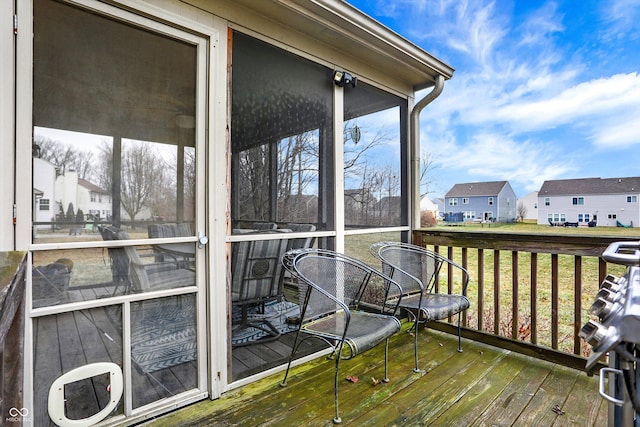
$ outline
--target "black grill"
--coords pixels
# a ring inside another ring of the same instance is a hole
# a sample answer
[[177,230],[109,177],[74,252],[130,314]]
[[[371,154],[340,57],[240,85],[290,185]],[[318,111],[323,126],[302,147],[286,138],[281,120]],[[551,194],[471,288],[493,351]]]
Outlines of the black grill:
[[599,392],[609,403],[608,423],[610,427],[638,426],[640,422],[638,415],[640,408],[639,388],[640,382],[638,369],[640,361],[640,242],[614,242],[606,249],[602,256],[607,262],[627,266],[624,276],[618,277],[609,274],[601,284],[595,300],[590,309],[591,314],[598,317],[598,320],[589,320],[582,328],[579,336],[592,346],[592,353],[587,362],[587,371],[591,371],[598,362],[608,355],[608,367],[601,369]]

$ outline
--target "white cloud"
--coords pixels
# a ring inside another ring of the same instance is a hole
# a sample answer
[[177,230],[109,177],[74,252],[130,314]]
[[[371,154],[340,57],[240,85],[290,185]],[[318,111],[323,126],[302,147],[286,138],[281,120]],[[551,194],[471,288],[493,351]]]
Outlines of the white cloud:
[[[636,72],[628,74],[621,74],[577,84],[562,91],[555,96],[535,101],[514,102],[496,109],[492,115],[494,122],[501,122],[510,124],[512,128],[522,131],[541,130],[567,125],[571,126],[575,124],[592,129],[593,135],[599,135],[607,129],[601,129],[604,121],[618,127],[619,123],[614,118],[621,119],[633,128],[633,123],[628,122],[635,114],[636,120],[640,113],[640,77]],[[596,143],[606,143],[606,139],[593,137]],[[640,142],[639,134],[636,142]],[[632,110],[634,114],[628,114]]]
[[[509,179],[514,186],[536,191],[544,180],[585,175],[584,165],[591,165],[607,152],[624,150],[640,142],[637,123],[640,116],[640,78],[637,60],[621,63],[625,59],[635,58],[640,30],[640,0],[616,0],[577,5],[540,0],[534,8],[483,0],[397,0],[393,2],[379,0],[378,5],[402,27],[402,33],[457,69],[452,79],[446,83],[443,94],[422,113],[422,147],[439,160],[441,173],[452,184],[464,174],[482,180]],[[515,14],[516,10],[529,9],[526,16]]]
[[438,134],[432,125],[427,127],[422,134],[422,150],[428,151],[436,161],[438,169],[445,170],[464,170],[468,175],[476,177],[478,181],[507,180],[517,187],[523,187],[529,191],[538,190],[544,180],[555,179],[565,176],[576,169],[574,162],[578,158],[567,158],[552,144],[546,144],[539,141],[516,141],[498,133],[481,133],[474,136],[463,145],[456,143],[456,136],[446,130]]
[[601,13],[604,20],[608,25],[603,33],[603,37],[613,41],[621,39],[628,33],[638,33],[638,28],[637,24],[640,13],[640,0],[611,0],[606,2],[601,2]]

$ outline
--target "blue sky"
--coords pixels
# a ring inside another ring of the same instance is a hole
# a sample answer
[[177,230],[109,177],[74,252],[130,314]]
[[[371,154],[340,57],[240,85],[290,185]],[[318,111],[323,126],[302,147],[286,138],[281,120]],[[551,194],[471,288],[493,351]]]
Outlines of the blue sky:
[[640,176],[640,23],[640,0],[521,1],[505,0],[347,0],[351,4],[456,69],[452,79],[446,82],[442,95],[423,111],[421,117],[421,143],[423,153],[428,150],[434,163],[429,191],[431,197],[443,196],[455,183],[508,180],[519,198],[538,189],[545,180],[596,177],[608,178]]

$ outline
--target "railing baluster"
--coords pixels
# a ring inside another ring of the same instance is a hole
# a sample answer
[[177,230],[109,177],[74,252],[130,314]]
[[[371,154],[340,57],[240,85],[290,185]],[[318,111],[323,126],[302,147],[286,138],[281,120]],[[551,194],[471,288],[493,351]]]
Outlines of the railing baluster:
[[574,354],[581,354],[581,342],[579,334],[582,324],[582,306],[581,302],[582,296],[582,257],[577,255],[576,254],[574,261],[574,338]]
[[599,274],[599,280],[598,282],[599,284],[603,282],[608,272],[607,263],[601,258],[599,258],[598,272]]
[[531,297],[530,295],[531,313],[530,325],[531,331],[531,344],[537,344],[537,300],[538,268],[537,269],[538,261],[538,254],[532,251],[531,256],[531,266],[530,270],[531,284]]
[[483,316],[484,310],[484,251],[482,248],[478,248],[478,276],[477,280],[478,288],[478,330],[480,331],[484,331],[484,320]]
[[558,282],[559,278],[558,254],[553,253],[551,256],[551,347],[554,349],[558,349],[558,294],[559,296]]
[[500,250],[494,250],[494,335],[500,335],[500,274]]
[[512,251],[512,338],[517,340],[518,336],[518,314],[519,310],[518,291],[519,286],[518,281],[519,277],[518,272],[518,256],[519,256],[517,251]]
[[[435,279],[435,283],[434,292],[437,293],[439,292],[440,284],[439,277],[438,275]],[[434,245],[434,252],[439,254],[440,252],[440,248],[438,245]]]
[[[468,250],[465,246],[461,250],[461,255],[462,259],[461,261],[462,267],[466,269],[468,272]],[[467,326],[467,317],[465,314],[462,319],[462,324],[463,326]]]
[[[453,267],[451,264],[447,264],[448,268],[447,269],[447,285],[448,293],[450,294],[454,293],[454,289],[453,284],[454,284],[453,271]],[[453,247],[449,246],[447,249],[447,258],[451,260],[453,260]],[[451,322],[453,321],[453,317],[449,315],[448,321]]]

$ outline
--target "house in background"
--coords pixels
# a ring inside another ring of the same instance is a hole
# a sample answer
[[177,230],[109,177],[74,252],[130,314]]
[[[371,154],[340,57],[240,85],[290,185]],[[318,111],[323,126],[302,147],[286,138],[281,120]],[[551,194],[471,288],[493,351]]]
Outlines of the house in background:
[[[87,180],[78,177],[78,173],[72,169],[57,176],[55,182],[55,190],[56,200],[66,215],[69,205],[72,205],[76,214],[80,209],[85,216],[85,220],[93,217],[108,219],[111,217],[112,202],[110,192],[103,189]],[[147,217],[149,216],[148,209],[145,209]],[[55,211],[54,215],[61,212]],[[126,212],[123,212],[123,216],[126,216]]]
[[538,221],[538,191],[534,191],[517,200],[517,218],[526,221]]
[[445,195],[445,221],[448,216],[462,217],[463,221],[486,221],[509,222],[515,221],[516,217],[516,195],[508,181],[496,181],[490,182],[463,183],[454,185]]
[[435,204],[437,205],[438,215],[438,219],[441,219],[446,211],[445,208],[445,199],[441,197],[437,198],[432,199]]
[[538,224],[561,224],[568,223],[580,225],[617,226],[631,226],[638,227],[640,223],[640,208],[638,202],[640,195],[640,177],[627,177],[625,178],[589,178],[545,181],[542,186],[538,195]]
[[56,166],[49,162],[40,158],[36,157],[33,160],[34,164],[33,185],[33,207],[34,227],[39,228],[51,228],[50,223],[59,211],[55,196]]

